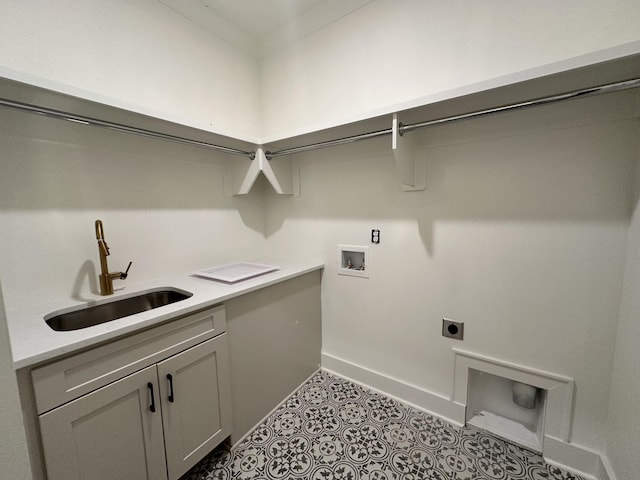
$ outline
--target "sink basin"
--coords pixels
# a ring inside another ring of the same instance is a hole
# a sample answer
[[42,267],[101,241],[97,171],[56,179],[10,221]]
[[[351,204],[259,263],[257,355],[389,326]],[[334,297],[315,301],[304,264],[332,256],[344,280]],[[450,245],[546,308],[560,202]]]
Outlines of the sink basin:
[[153,309],[184,300],[192,296],[192,293],[172,288],[165,288],[160,290],[150,291],[137,295],[62,313],[55,312],[45,317],[46,322],[54,331],[71,331],[97,325],[145,311]]

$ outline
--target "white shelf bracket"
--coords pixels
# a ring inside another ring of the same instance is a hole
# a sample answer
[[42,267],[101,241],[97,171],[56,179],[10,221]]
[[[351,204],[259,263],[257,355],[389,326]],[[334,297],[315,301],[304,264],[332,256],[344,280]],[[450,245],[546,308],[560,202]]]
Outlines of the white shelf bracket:
[[400,124],[397,114],[394,113],[392,123],[392,150],[396,164],[400,172],[400,177],[403,191],[419,191],[426,189],[425,174],[425,166],[423,161],[416,161],[415,146],[412,140],[400,134]]
[[231,159],[228,171],[229,180],[227,189],[233,195],[243,195],[248,194],[262,172],[277,194],[299,196],[299,177],[297,167],[289,156],[278,157],[271,160],[268,160],[263,149],[258,147],[254,160],[247,159],[243,160],[237,158]]
[[258,154],[254,159],[238,157],[229,158],[227,165],[227,172],[225,185],[225,189],[228,196],[237,195],[243,195],[248,194],[260,173],[260,164],[258,160]]
[[290,195],[298,198],[300,194],[299,171],[297,163],[292,159],[290,155],[276,157],[268,160],[260,148],[259,150],[264,158],[263,173],[277,194]]

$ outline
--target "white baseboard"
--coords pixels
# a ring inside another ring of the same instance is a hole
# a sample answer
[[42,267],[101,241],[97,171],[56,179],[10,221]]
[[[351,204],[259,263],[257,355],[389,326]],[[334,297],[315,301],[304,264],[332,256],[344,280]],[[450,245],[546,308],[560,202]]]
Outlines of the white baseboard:
[[464,425],[465,419],[465,405],[460,405],[441,395],[429,391],[364,367],[322,352],[321,363],[322,369],[384,394],[392,398],[396,399],[417,409],[441,418],[459,427]]
[[618,480],[609,461],[607,456],[604,453],[600,455],[600,459],[598,471],[598,480]]
[[596,480],[607,480],[601,477],[601,467],[602,461],[600,453],[592,450],[585,447],[566,442],[545,434],[543,448],[543,456],[546,462],[555,465],[584,477]]
[[[321,359],[322,369],[393,398],[417,409],[441,418],[457,426],[463,426],[465,422],[465,413],[466,405],[454,401],[442,395],[434,393],[417,386],[323,352]],[[607,459],[598,452],[549,436],[545,435],[543,447],[544,457],[547,462],[592,480],[616,480]]]

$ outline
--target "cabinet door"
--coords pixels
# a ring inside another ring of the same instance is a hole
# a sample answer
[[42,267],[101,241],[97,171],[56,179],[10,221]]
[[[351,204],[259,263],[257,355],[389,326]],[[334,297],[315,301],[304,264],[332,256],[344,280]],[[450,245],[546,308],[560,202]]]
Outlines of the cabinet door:
[[[49,480],[136,480],[147,479],[151,480],[166,479],[166,468],[156,366],[151,366],[44,414],[39,417],[44,455]],[[155,412],[150,411],[151,404],[155,401]],[[153,386],[153,397],[149,384]]]
[[206,455],[231,433],[230,383],[229,378],[227,335],[223,334],[157,364],[160,386],[168,472],[170,480],[177,479]]

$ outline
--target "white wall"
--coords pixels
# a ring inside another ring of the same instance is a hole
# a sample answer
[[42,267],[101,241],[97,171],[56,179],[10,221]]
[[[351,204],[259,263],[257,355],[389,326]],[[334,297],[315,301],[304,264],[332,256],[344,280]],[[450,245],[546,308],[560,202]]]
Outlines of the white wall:
[[[85,292],[97,290],[97,260],[93,223],[96,218],[104,220],[106,236],[112,248],[111,269],[123,269],[129,259],[134,262],[128,284],[260,254],[263,248],[263,211],[260,188],[246,199],[224,198],[222,176],[226,161],[209,152],[99,131],[4,110],[0,112],[0,143],[2,147],[0,170],[0,271],[7,308],[52,298],[81,298]],[[153,0],[85,1],[66,0],[27,2],[9,0],[0,2],[0,75],[215,132],[248,139],[257,138],[259,127],[258,71],[256,61]],[[0,376],[3,383],[0,448],[2,477],[21,479],[31,478],[4,313],[0,304]]]
[[207,130],[244,139],[256,139],[259,132],[259,73],[256,61],[155,0],[42,0],[32,2],[5,0],[0,3],[0,74],[114,105]]
[[[226,159],[208,152],[0,110],[1,173],[0,178],[0,274],[7,309],[46,298],[79,297],[95,288],[97,255],[92,221],[101,217],[112,252],[109,265],[116,270],[134,260],[128,284],[248,256],[322,256],[327,263],[323,287],[324,351],[446,396],[451,393],[453,365],[450,347],[456,346],[573,377],[577,385],[573,442],[603,450],[608,425],[609,454],[620,475],[637,469],[623,445],[636,434],[637,425],[628,420],[636,388],[623,395],[634,360],[634,305],[636,232],[631,235],[609,420],[606,414],[630,208],[632,167],[637,141],[628,93],[414,133],[427,166],[427,191],[401,193],[386,139],[299,155],[302,174],[302,198],[268,196],[265,204],[261,187],[244,198],[225,198],[221,181]],[[392,104],[640,39],[640,4],[633,0],[543,2],[436,2],[420,0],[378,0],[263,61],[260,71],[253,60],[153,0],[8,2],[0,2],[0,74],[27,79],[137,111],[240,138],[276,138],[319,125],[338,124]],[[382,229],[382,245],[371,247],[370,280],[336,276],[337,243],[368,245],[370,228]],[[444,316],[466,322],[466,341],[461,344],[440,338],[440,319]]]
[[[263,205],[260,185],[246,198],[228,198],[223,194],[223,173],[229,160],[211,152],[3,110],[0,114],[0,143],[3,149],[0,170],[0,274],[6,309],[53,298],[82,298],[88,291],[96,291],[99,268],[93,224],[100,217],[112,252],[108,262],[112,270],[124,269],[130,259],[133,263],[127,285],[238,259],[262,255],[265,246]],[[0,3],[0,75],[211,131],[250,140],[258,137],[259,121],[258,71],[256,61],[174,13],[159,2],[148,0],[102,2],[65,0],[32,2],[4,1]],[[4,388],[2,392],[2,474],[16,479],[31,478],[4,316],[0,317],[0,364]]]
[[[265,252],[263,184],[245,197],[225,196],[224,174],[229,162],[237,161],[206,150],[149,139],[0,108],[0,143],[2,150],[0,169],[0,274],[6,310],[50,299],[81,299],[98,290],[97,278],[100,268],[93,221],[103,219],[105,235],[112,252],[108,258],[111,271],[124,270],[129,260],[133,261],[128,280],[114,282],[115,288],[135,289],[135,283],[165,277],[235,260],[260,256]],[[2,411],[1,415],[0,460],[2,478],[27,479],[31,477],[28,463],[12,358],[8,344],[4,311],[0,304],[0,367]]]
[[266,141],[363,118],[370,112],[379,112],[398,103],[412,101],[418,98],[630,42],[640,40],[640,3],[635,0],[575,0],[531,2],[524,0],[486,0],[481,2],[418,0],[376,0],[348,16],[262,60],[262,138]]
[[[615,347],[615,356],[610,396],[608,433],[606,449],[608,458],[618,480],[636,478],[640,469],[640,459],[638,455],[638,445],[640,441],[640,415],[638,411],[638,398],[640,398],[640,348],[640,294],[640,221],[640,171],[637,171],[634,209],[628,236],[627,259],[617,336]],[[640,148],[638,157],[640,166]]]
[[[300,155],[301,198],[293,199],[267,194],[267,229],[270,253],[276,256],[321,256],[327,264],[323,278],[323,352],[449,398],[452,392],[454,366],[452,346],[574,378],[577,386],[572,442],[599,450],[604,447],[609,386],[629,218],[632,166],[635,162],[637,128],[633,120],[624,120],[635,115],[633,94],[625,93],[519,112],[413,133],[419,145],[418,156],[427,164],[426,191],[403,193],[390,153],[389,137]],[[337,244],[370,245],[370,280],[337,275]],[[465,340],[461,343],[441,337],[441,319],[445,317],[465,322]],[[370,229],[381,229],[381,245],[369,244]]]
[[106,239],[111,249],[108,266],[114,271],[125,269],[129,260],[133,261],[128,280],[113,282],[116,288],[142,281],[183,273],[236,259],[252,258],[264,253],[264,208],[261,188],[244,197],[225,196],[224,172],[230,160],[210,151],[7,110],[0,110],[0,143],[2,147],[2,173],[0,177],[0,276],[7,310],[36,301],[58,298],[82,297],[84,293],[97,290],[97,275],[100,269],[94,226],[95,219],[103,220]]
[[0,424],[2,433],[0,437],[0,471],[3,477],[18,480],[26,480],[31,478],[31,470],[28,455],[22,414],[18,397],[18,391],[11,350],[4,312],[1,289],[0,292],[0,381],[2,385],[0,392],[0,400],[2,407],[0,411]]

